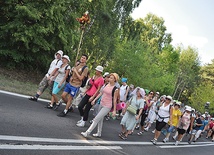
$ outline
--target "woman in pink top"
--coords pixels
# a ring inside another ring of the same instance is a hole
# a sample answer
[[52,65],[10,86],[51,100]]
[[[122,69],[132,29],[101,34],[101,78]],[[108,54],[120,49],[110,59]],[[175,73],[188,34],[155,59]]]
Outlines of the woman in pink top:
[[117,100],[118,90],[115,85],[119,78],[117,74],[116,73],[112,73],[109,78],[109,82],[103,89],[99,95],[90,103],[93,105],[94,105],[97,99],[102,95],[101,102],[100,100],[99,112],[94,119],[93,122],[86,132],[81,132],[81,136],[82,134],[85,138],[86,137],[92,132],[94,128],[98,125],[97,131],[98,132],[92,135],[95,137],[101,137],[103,122],[104,117],[109,113],[113,105],[113,118],[116,114],[116,104]]
[[84,127],[85,125],[85,123],[88,119],[89,112],[92,107],[91,102],[99,93],[100,90],[104,83],[104,80],[102,75],[103,69],[103,67],[102,66],[98,66],[94,69],[96,70],[95,75],[89,82],[90,82],[91,86],[86,92],[86,95],[83,97],[78,106],[78,108],[81,118],[82,119],[78,121],[76,125],[79,127]]

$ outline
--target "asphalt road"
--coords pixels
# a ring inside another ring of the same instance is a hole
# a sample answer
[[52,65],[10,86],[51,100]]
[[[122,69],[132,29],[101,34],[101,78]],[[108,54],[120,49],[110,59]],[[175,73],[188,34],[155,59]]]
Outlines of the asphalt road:
[[[28,96],[19,96],[2,91],[0,91],[0,155],[42,155],[44,154],[49,155],[53,154],[64,155],[81,155],[86,154],[101,155],[117,154],[132,155],[140,154],[179,155],[186,153],[189,155],[213,155],[214,143],[204,138],[204,136],[197,142],[190,145],[186,142],[187,136],[179,146],[174,146],[172,141],[165,144],[160,141],[164,138],[162,134],[156,147],[149,141],[154,137],[150,130],[149,132],[145,132],[142,136],[137,136],[137,129],[132,136],[131,134],[126,141],[120,139],[118,135],[121,129],[120,125],[120,120],[114,120],[104,121],[103,132],[101,138],[95,138],[91,136],[86,139],[79,134],[83,131],[86,131],[90,124],[87,121],[86,127],[82,128],[77,127],[76,124],[80,117],[77,109],[69,113],[65,118],[58,117],[57,114],[63,110],[65,106],[62,106],[56,111],[45,108],[47,104],[47,101],[41,100],[34,102],[27,99]],[[90,119],[93,117],[90,114]]]

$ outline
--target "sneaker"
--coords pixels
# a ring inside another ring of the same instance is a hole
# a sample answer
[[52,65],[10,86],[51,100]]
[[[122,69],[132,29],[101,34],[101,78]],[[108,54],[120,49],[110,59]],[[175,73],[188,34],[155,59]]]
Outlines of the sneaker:
[[87,138],[89,134],[86,130],[86,132],[81,132],[81,135],[86,138],[86,136]]
[[174,136],[171,138],[174,140],[176,140],[176,137]]
[[177,141],[175,142],[175,146],[176,146],[181,142]]
[[84,127],[85,125],[85,121],[80,122],[79,124],[75,124],[79,127]]
[[155,146],[157,144],[157,140],[155,139],[151,140],[151,141]]
[[147,132],[149,129],[147,126],[146,128],[143,129]]
[[59,108],[60,104],[56,104],[54,108],[54,110],[57,110]]
[[163,143],[165,143],[169,141],[169,139],[168,138],[164,138],[163,141]]
[[57,116],[61,117],[65,117],[67,114],[67,112],[66,114],[63,110],[62,112],[57,115]]
[[69,106],[68,112],[73,112],[74,110],[72,106],[70,108]]
[[39,99],[37,97],[33,96],[32,96],[28,99],[32,101],[37,101]]
[[90,120],[89,123],[92,124],[93,122],[93,120]]
[[139,136],[143,134],[144,131],[141,131],[136,134],[139,135]]
[[189,144],[193,143],[191,142],[193,141],[188,141]]
[[153,130],[152,132],[154,135],[155,131],[155,130]]
[[100,134],[96,133],[91,135],[94,137],[96,137],[100,138],[102,136]]
[[78,121],[77,124],[79,124],[84,120],[82,119]]
[[51,104],[46,107],[46,108],[51,109],[53,108],[53,104],[52,106]]

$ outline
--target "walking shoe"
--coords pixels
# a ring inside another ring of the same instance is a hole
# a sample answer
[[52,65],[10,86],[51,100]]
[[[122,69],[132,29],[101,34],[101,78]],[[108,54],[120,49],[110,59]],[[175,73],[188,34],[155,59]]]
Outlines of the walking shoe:
[[61,117],[65,117],[67,114],[67,112],[66,114],[63,110],[62,112],[57,115],[57,116]]
[[86,138],[86,136],[87,138],[89,134],[86,130],[86,132],[81,132],[81,135]]
[[84,120],[82,119],[78,121],[77,124],[79,124]]
[[193,143],[191,142],[193,141],[188,141],[189,144]]
[[165,143],[169,141],[169,139],[168,138],[164,138],[163,141],[163,143]]
[[93,120],[90,120],[89,123],[92,124],[93,122]]
[[146,128],[143,129],[147,132],[149,129],[147,126]]
[[154,135],[155,131],[155,130],[153,130],[152,132]]
[[157,140],[155,139],[151,140],[151,141],[155,146],[157,144]]
[[74,110],[72,106],[70,108],[69,106],[68,112],[73,112]]
[[37,97],[33,96],[32,96],[28,99],[32,101],[37,101],[39,99]]
[[51,104],[46,107],[46,108],[51,109],[53,108],[53,104],[52,106]]
[[176,140],[176,137],[174,136],[171,138],[174,140]]
[[176,146],[181,142],[177,141],[175,142],[175,146]]
[[85,125],[85,121],[80,122],[79,124],[75,124],[79,127],[84,127]]
[[100,138],[102,136],[100,134],[96,133],[91,135],[94,137]]
[[120,137],[124,140],[127,140],[127,137],[124,135],[123,135]]
[[136,134],[139,135],[139,136],[143,134],[144,131],[141,131]]

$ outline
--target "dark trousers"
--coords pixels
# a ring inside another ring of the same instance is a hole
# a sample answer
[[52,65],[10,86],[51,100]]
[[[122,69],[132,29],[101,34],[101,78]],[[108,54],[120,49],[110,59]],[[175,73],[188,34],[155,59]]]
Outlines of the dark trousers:
[[78,109],[81,117],[82,116],[83,117],[83,121],[87,121],[88,119],[89,112],[92,107],[91,102],[88,102],[90,97],[92,97],[86,94],[82,99],[79,104],[78,107]]

